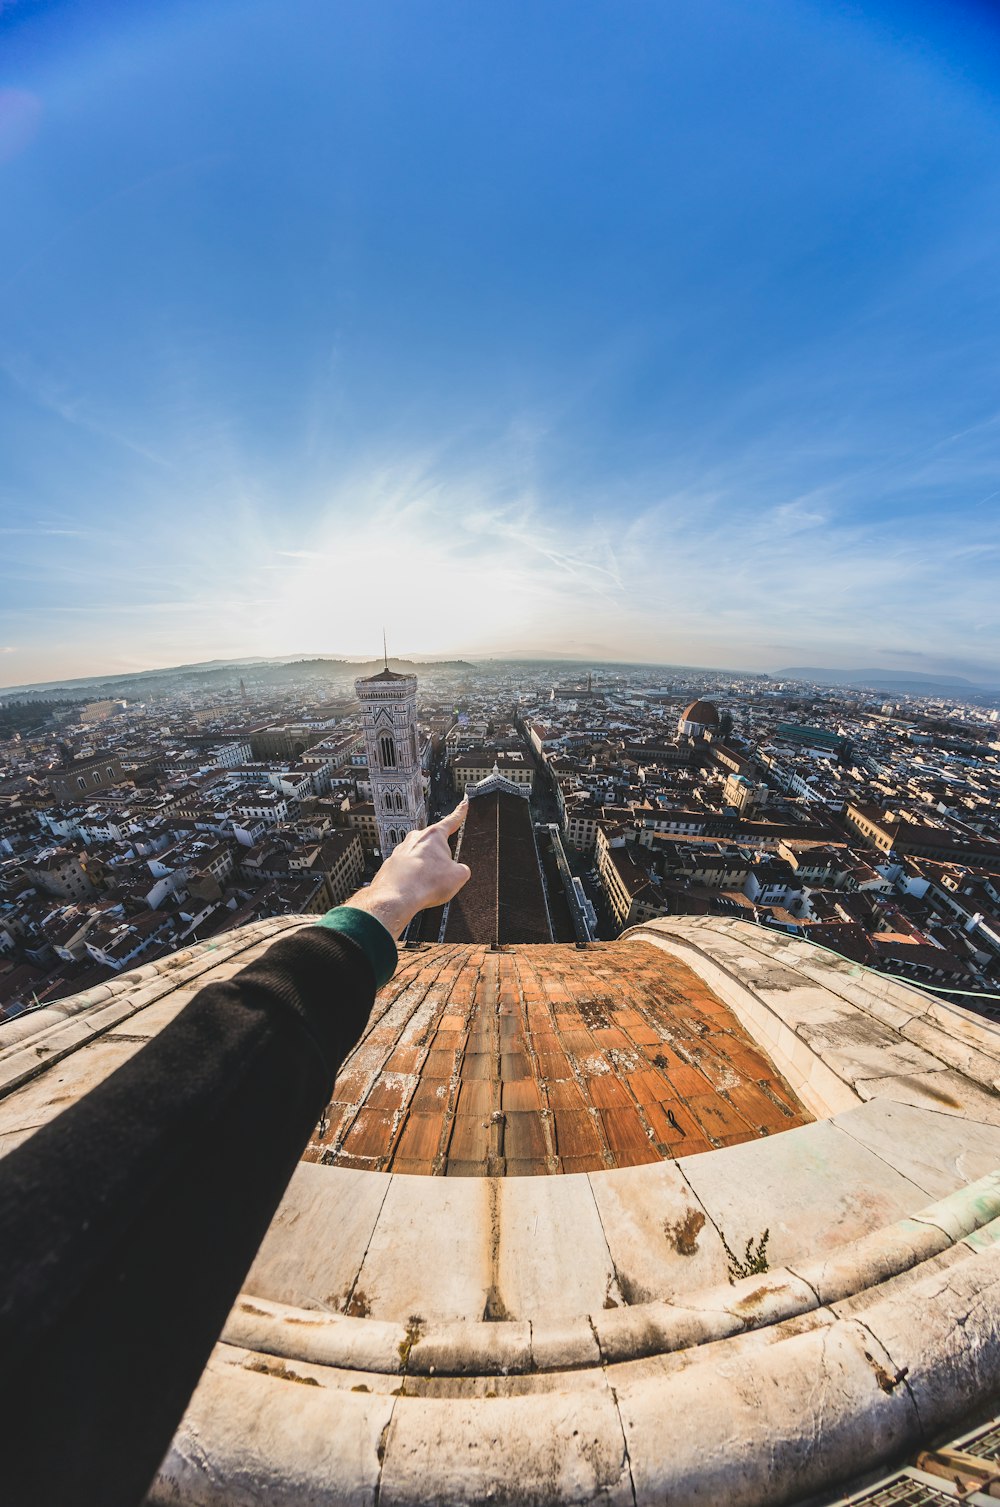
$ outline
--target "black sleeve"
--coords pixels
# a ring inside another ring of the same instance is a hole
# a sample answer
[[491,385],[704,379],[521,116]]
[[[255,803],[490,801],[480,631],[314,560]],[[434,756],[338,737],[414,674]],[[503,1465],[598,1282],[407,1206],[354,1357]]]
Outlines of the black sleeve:
[[135,1507],[147,1491],[308,1138],[330,1096],[336,1070],[365,1027],[375,995],[372,968],[358,944],[334,931],[309,926],[280,941],[230,981],[207,986],[138,1054],[0,1161],[0,1499],[10,1507]]

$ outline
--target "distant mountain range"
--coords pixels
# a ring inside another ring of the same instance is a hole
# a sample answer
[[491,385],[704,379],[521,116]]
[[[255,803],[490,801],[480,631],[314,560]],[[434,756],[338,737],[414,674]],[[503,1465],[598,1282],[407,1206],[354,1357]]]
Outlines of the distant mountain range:
[[841,686],[922,695],[996,695],[999,686],[977,684],[964,677],[956,675],[933,675],[924,673],[885,669],[837,669],[813,667],[795,667],[772,672],[772,678],[780,680],[798,680],[830,686]]
[[[217,660],[166,668],[0,688],[0,698],[32,697],[75,700],[142,696],[161,689],[189,689],[215,686],[231,688],[243,677],[249,686],[282,685],[294,680],[347,681],[357,676],[374,673],[383,668],[383,660],[354,661],[324,657],[287,656],[276,659]],[[475,666],[463,660],[417,662],[389,657],[389,667],[399,673],[419,673],[427,676],[440,671],[474,671]]]
[[[292,655],[265,659],[251,658],[206,661],[164,668],[0,687],[0,699],[96,700],[105,697],[134,699],[164,691],[235,688],[243,677],[249,687],[283,686],[292,681],[310,680],[325,683],[349,683],[354,677],[378,672],[384,662],[380,659],[358,661],[327,656]],[[753,672],[761,678],[907,694],[947,696],[964,699],[995,698],[1000,694],[1000,681],[991,685],[977,684],[963,676],[883,669],[835,669],[816,667],[792,667],[769,673]],[[697,674],[697,667],[632,663],[497,656],[474,663],[463,659],[418,661],[390,657],[389,667],[400,673],[415,673],[429,679],[437,673],[478,672],[492,665],[523,666],[536,670],[547,667],[563,675],[575,666],[619,672],[657,668],[668,674]],[[703,674],[739,677],[751,671],[704,669]]]

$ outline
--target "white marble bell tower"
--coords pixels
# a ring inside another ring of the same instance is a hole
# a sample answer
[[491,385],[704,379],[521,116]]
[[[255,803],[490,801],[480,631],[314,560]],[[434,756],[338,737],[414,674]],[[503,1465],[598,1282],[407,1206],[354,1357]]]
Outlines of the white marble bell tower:
[[427,822],[417,736],[416,713],[416,676],[394,673],[387,667],[376,675],[356,679],[356,692],[362,705],[370,781],[382,856],[387,857],[409,831],[425,827]]

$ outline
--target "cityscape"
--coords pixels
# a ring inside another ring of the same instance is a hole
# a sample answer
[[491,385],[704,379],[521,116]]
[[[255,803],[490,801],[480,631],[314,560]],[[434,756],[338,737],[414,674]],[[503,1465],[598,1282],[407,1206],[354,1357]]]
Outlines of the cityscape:
[[986,1507],[1000,1492],[1000,12],[996,0],[213,0],[0,0],[0,1383],[1,1507]]
[[319,660],[181,670],[88,691],[87,685],[0,695],[0,1007],[7,1018],[52,1002],[267,916],[325,913],[367,882],[404,834],[474,795],[464,854],[474,854],[486,805],[498,809],[496,843],[447,918],[426,912],[408,929],[409,944],[456,940],[494,944],[610,940],[638,922],[670,916],[729,916],[810,941],[876,971],[948,992],[986,1016],[995,1014],[1000,974],[1000,709],[986,692],[969,701],[732,673],[552,662],[385,662],[387,691],[406,690],[402,743],[412,734],[413,760],[385,769],[376,731],[367,736],[361,692],[378,684],[378,667]]

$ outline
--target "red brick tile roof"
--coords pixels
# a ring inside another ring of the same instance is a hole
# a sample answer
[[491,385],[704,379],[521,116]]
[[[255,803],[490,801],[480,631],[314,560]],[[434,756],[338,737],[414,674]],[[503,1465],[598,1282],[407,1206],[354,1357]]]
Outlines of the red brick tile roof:
[[494,951],[482,946],[440,945],[404,953],[395,977],[378,997],[369,1033],[341,1069],[331,1103],[306,1153],[307,1159],[374,1170],[453,1175],[516,1175],[600,1170],[686,1155],[791,1128],[812,1119],[770,1061],[703,981],[679,960],[649,944],[617,942],[589,946],[537,945]]

